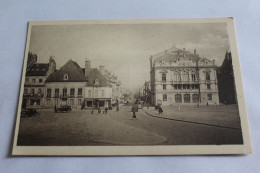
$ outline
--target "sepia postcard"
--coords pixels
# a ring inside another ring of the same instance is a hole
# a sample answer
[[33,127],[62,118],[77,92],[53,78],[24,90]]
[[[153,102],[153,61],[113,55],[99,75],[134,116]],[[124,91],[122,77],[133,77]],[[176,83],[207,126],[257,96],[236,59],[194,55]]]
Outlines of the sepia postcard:
[[136,20],[100,20],[78,21],[39,21],[29,22],[26,47],[21,82],[16,124],[13,145],[12,155],[45,156],[101,156],[124,155],[198,155],[221,154],[248,154],[252,153],[248,121],[242,83],[241,73],[233,18],[209,18],[207,19],[158,19]]

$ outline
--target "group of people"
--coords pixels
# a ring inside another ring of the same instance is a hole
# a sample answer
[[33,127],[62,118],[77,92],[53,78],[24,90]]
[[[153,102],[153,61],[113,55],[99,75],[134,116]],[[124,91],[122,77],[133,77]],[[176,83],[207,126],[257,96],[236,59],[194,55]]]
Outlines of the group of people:
[[[132,119],[137,119],[136,116],[136,112],[138,112],[138,98],[134,103],[133,107],[132,105],[132,110],[131,110],[133,113]],[[160,116],[163,112],[163,110],[161,106],[162,105],[158,105],[158,111]],[[147,110],[149,107],[150,106],[147,106]],[[143,102],[143,106],[144,104],[146,102]]]

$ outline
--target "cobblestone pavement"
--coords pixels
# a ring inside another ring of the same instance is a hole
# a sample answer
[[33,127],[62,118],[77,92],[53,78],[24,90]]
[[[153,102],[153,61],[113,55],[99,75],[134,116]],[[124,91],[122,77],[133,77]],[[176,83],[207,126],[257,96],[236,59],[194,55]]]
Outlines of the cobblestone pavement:
[[[107,114],[99,113],[96,111],[92,115],[90,110],[73,110],[67,113],[53,113],[53,110],[40,110],[40,115],[36,117],[21,118],[18,141],[18,145],[40,145],[44,146],[49,145],[61,145],[65,146],[78,145],[156,145],[178,145],[215,144],[219,145],[224,144],[239,144],[243,142],[242,137],[241,130],[224,128],[183,122],[157,118],[148,115],[145,111],[158,116],[158,113],[150,108],[146,110],[139,109],[137,113],[137,120],[132,119],[131,105],[126,106],[121,106],[119,111],[111,110]],[[240,124],[236,113],[238,113],[235,107],[232,108],[228,107],[218,107],[218,106],[207,111],[209,107],[197,109],[191,107],[173,112],[171,107],[165,108],[162,117],[175,118],[180,118],[194,121],[212,123],[239,128]]]

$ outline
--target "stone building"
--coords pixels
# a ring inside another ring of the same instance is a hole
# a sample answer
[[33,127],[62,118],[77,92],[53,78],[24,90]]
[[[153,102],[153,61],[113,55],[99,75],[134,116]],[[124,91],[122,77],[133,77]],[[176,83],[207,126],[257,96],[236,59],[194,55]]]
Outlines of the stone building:
[[50,63],[37,63],[37,55],[30,52],[29,52],[28,56],[27,67],[26,71],[24,89],[23,98],[23,102],[22,107],[43,106],[44,104],[44,90],[45,82],[48,76],[56,70],[56,63],[52,56],[50,57],[49,62]]
[[[102,71],[105,69],[99,68],[100,69],[95,68],[91,68],[91,62],[88,60],[86,60],[85,63],[85,69],[82,69],[84,72],[88,80],[85,87],[85,104],[86,108],[91,108],[106,107],[106,106],[110,107],[112,103],[112,86],[103,74]],[[102,67],[104,66],[99,66]]]
[[80,108],[84,100],[85,92],[85,87],[88,80],[81,68],[77,63],[71,60],[70,59],[67,63],[58,70],[53,73],[46,79],[45,86],[45,92],[44,96],[45,100],[45,106],[47,107],[51,107],[65,105],[69,105],[73,107],[71,108]]
[[122,91],[123,90],[121,86],[121,82],[116,75],[113,74],[102,65],[99,66],[99,71],[102,73],[106,80],[112,88],[112,102],[114,102],[114,103],[118,101],[123,100],[123,96]]
[[213,105],[219,105],[218,84],[216,71],[217,67],[214,60],[212,61],[208,59],[199,57],[195,49],[193,54],[184,49],[180,49],[173,47],[169,49],[155,55],[151,56],[150,61],[150,70],[151,92],[151,103],[155,105],[161,104],[162,105],[176,105],[183,104],[190,105],[194,104]]

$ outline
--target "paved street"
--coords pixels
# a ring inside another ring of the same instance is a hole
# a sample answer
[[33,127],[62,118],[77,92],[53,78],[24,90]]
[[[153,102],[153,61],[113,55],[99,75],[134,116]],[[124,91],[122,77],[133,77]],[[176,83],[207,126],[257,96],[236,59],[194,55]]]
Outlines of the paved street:
[[36,117],[21,118],[18,142],[18,145],[77,145],[159,145],[174,145],[219,144],[238,144],[243,143],[237,108],[236,106],[220,106],[195,108],[191,107],[179,110],[179,108],[169,107],[165,107],[163,114],[159,116],[157,111],[150,108],[139,109],[137,113],[137,120],[132,120],[131,104],[125,106],[121,106],[119,111],[114,110],[108,111],[108,114],[98,114],[96,110],[92,115],[90,110],[73,110],[67,113],[53,113],[53,110],[44,109],[39,110],[40,115]]

